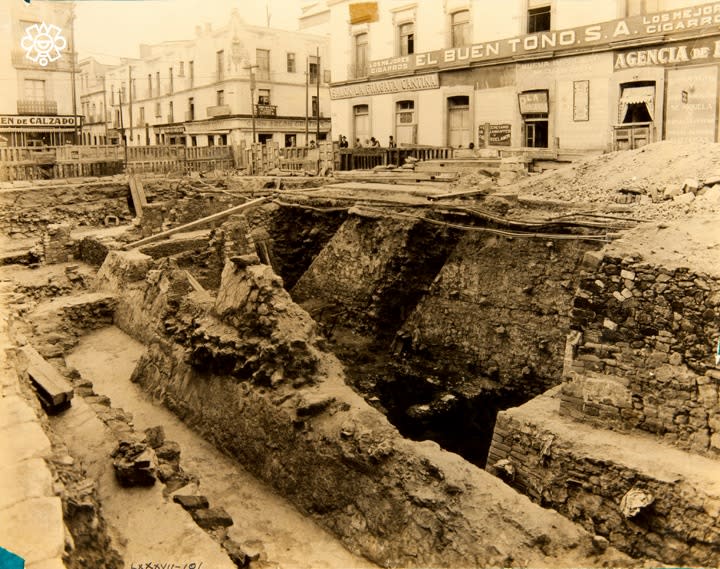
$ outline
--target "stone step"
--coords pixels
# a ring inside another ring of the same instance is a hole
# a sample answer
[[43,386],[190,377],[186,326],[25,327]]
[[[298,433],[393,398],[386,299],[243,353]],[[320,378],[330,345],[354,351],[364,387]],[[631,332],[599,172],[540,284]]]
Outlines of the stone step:
[[20,350],[27,359],[27,372],[42,404],[48,413],[56,413],[70,406],[74,392],[70,383],[30,345],[26,345]]
[[[669,446],[653,435],[635,432],[622,433],[598,429],[559,415],[559,386],[521,406],[499,413],[489,454],[487,469],[543,505],[553,508],[590,531],[608,539],[613,546],[635,557],[646,556],[663,562],[685,566],[714,566],[720,542],[720,462]],[[638,496],[652,503],[632,510],[633,502]]]

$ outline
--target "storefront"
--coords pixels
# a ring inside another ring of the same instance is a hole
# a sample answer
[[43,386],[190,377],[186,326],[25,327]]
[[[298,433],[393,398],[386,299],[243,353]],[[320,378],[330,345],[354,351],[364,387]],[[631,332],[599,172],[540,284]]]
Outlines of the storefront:
[[611,80],[611,91],[614,97],[610,104],[617,112],[614,126],[614,147],[618,149],[639,147],[646,143],[661,139],[683,142],[716,142],[718,138],[718,67],[720,63],[720,38],[713,37],[620,51],[614,54],[614,71]]
[[76,134],[80,132],[82,116],[64,115],[54,116],[10,115],[0,115],[0,138],[7,139],[7,145],[15,147],[36,146],[57,146],[74,143]]

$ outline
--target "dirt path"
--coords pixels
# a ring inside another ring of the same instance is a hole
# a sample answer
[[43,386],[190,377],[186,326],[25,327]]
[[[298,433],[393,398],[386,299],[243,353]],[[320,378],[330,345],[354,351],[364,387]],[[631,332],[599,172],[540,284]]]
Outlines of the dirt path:
[[139,431],[151,426],[163,425],[168,439],[177,441],[182,449],[181,464],[185,470],[200,477],[200,492],[207,495],[212,505],[223,506],[233,518],[235,524],[230,528],[229,535],[248,549],[264,550],[268,560],[285,569],[347,569],[376,567],[372,563],[351,554],[333,537],[248,473],[236,462],[221,453],[186,426],[169,411],[154,404],[146,394],[128,380],[144,347],[115,327],[100,330],[82,338],[77,348],[65,358],[68,365],[77,368],[83,376],[93,382],[95,392],[109,397],[114,407],[120,407],[133,414],[135,429]]

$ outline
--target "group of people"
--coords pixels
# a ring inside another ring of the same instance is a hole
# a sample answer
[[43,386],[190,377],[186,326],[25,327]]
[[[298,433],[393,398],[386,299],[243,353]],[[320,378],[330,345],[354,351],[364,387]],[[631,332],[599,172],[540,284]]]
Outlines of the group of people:
[[[372,147],[381,147],[380,141],[373,136],[368,139],[366,139],[364,145],[359,138],[357,138],[353,147],[355,148]],[[349,141],[342,133],[339,137],[339,148],[349,148]],[[392,135],[390,135],[387,147],[390,148],[394,148],[397,146]]]

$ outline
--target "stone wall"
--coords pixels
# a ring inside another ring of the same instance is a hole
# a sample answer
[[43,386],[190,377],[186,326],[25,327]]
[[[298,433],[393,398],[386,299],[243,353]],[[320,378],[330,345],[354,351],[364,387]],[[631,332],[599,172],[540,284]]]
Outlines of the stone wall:
[[38,236],[51,224],[65,223],[75,226],[102,226],[107,216],[114,216],[119,220],[129,222],[132,218],[128,204],[129,189],[126,182],[118,178],[107,181],[88,182],[80,184],[70,184],[63,180],[52,180],[53,185],[27,183],[27,187],[17,188],[12,191],[4,190],[0,196],[0,231],[12,238],[25,238]]
[[292,290],[293,298],[308,309],[319,320],[333,319],[333,324],[340,323],[361,332],[391,334],[400,327],[420,298],[426,291],[456,240],[455,236],[419,220],[401,221],[381,216],[371,216],[359,211],[348,218],[298,281]]
[[682,268],[674,269],[653,266],[633,259],[590,255],[586,260],[587,271],[573,300],[572,321],[576,331],[569,339],[565,371],[567,380],[563,387],[561,412],[577,420],[623,430],[639,429],[660,435],[677,446],[700,453],[720,451],[720,406],[718,399],[720,368],[715,365],[714,353],[720,331],[720,280]]
[[[650,437],[631,439],[618,433],[607,436],[588,425],[573,425],[571,421],[563,423],[550,415],[558,413],[558,401],[549,394],[539,397],[522,407],[498,413],[487,469],[537,502],[553,509],[581,524],[589,531],[605,538],[614,546],[634,557],[648,557],[673,566],[715,566],[720,545],[720,491],[717,487],[717,465],[711,460],[697,456],[692,463],[678,450],[664,448]],[[634,515],[626,515],[624,498],[631,492],[640,492],[653,502]]]
[[480,233],[467,233],[461,240],[437,276],[429,291],[402,327],[405,344],[402,355],[409,367],[442,377],[445,384],[473,382],[482,390],[512,389],[521,391],[526,399],[558,383],[560,379],[566,335],[570,324],[568,310],[577,282],[577,268],[582,257],[593,245],[579,241],[504,238]]
[[269,268],[244,259],[227,264],[216,300],[196,294],[168,294],[174,279],[165,274],[168,269],[154,269],[149,258],[135,253],[112,252],[101,270],[101,284],[121,294],[116,323],[150,343],[132,378],[220,448],[293,501],[298,508],[341,538],[350,549],[384,566],[572,566],[629,565],[631,561],[612,549],[598,548],[590,535],[554,512],[542,510],[493,477],[430,442],[416,443],[403,439],[391,425],[345,384],[341,363],[322,350],[323,342],[315,336],[313,321],[290,298]]

